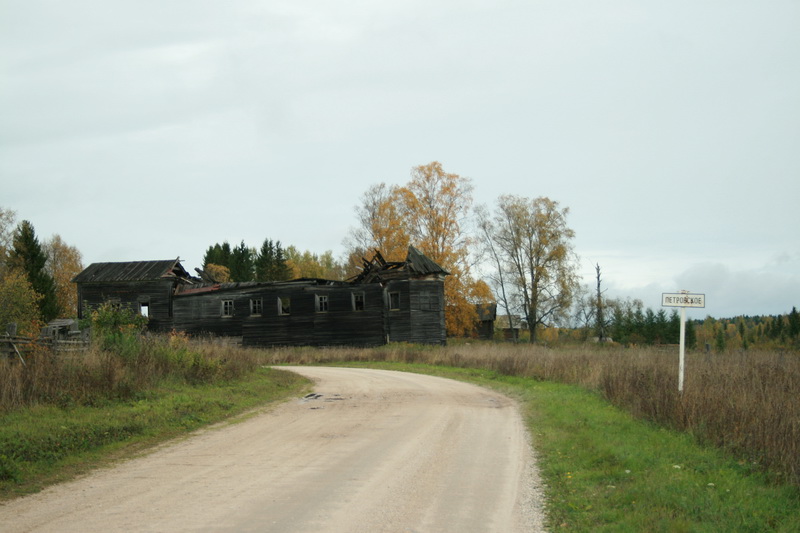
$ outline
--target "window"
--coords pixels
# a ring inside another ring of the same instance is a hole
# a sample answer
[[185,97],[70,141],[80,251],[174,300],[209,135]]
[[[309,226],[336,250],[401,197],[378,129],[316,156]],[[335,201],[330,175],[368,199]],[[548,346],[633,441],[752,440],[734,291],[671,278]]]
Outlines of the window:
[[363,311],[365,308],[365,296],[363,292],[356,292],[352,294],[352,307],[353,311]]
[[279,297],[277,301],[278,307],[278,315],[290,315],[291,311],[291,303],[289,297]]
[[222,317],[232,317],[234,308],[234,300],[222,300]]
[[250,312],[251,316],[260,316],[262,313],[262,299],[250,299]]
[[400,310],[400,292],[389,292],[389,306],[390,310]]
[[315,308],[316,312],[327,312],[329,305],[328,295],[315,295]]
[[140,301],[139,306],[140,315],[144,317],[149,317],[149,303],[147,302],[141,302]]

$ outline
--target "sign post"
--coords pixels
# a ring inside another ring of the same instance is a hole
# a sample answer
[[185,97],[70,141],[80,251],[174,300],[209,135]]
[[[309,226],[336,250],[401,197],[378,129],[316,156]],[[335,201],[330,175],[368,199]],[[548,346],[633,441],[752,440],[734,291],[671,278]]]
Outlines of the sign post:
[[683,290],[678,293],[662,293],[662,307],[680,307],[680,342],[679,365],[679,376],[678,389],[682,394],[684,383],[685,351],[685,309],[688,307],[701,308],[705,307],[705,294],[693,294]]

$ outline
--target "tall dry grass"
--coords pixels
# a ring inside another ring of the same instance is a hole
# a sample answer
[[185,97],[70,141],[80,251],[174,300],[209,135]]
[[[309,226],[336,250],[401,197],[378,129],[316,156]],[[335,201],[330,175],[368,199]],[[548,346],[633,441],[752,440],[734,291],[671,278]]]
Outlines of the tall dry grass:
[[730,451],[745,460],[768,469],[782,479],[800,485],[800,353],[772,351],[750,351],[733,354],[687,353],[684,392],[678,393],[678,349],[580,347],[551,349],[526,345],[470,343],[438,347],[395,345],[371,349],[344,349],[283,348],[265,353],[268,363],[312,364],[351,361],[389,361],[487,369],[501,374],[573,384],[596,390],[616,405],[638,416],[678,430],[689,432],[698,438]]
[[208,341],[204,342],[190,341],[185,335],[174,334],[146,337],[132,335],[119,338],[112,346],[96,343],[85,351],[65,354],[51,351],[41,347],[26,355],[25,365],[15,359],[0,357],[0,413],[41,404],[68,407],[78,405],[98,405],[113,401],[134,399],[151,389],[176,381],[187,383],[197,383],[233,379],[253,370],[260,365],[260,359],[255,352]]

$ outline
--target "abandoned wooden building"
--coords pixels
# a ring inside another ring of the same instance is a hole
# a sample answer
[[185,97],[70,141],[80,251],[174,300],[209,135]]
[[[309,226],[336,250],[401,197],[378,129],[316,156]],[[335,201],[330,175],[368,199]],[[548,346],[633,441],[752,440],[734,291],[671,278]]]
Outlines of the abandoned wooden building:
[[72,280],[77,284],[79,318],[87,316],[91,309],[108,302],[129,308],[148,317],[148,329],[155,331],[182,331],[190,334],[233,337],[244,345],[263,346],[311,345],[318,346],[354,345],[369,346],[395,342],[442,344],[446,343],[444,309],[444,279],[448,272],[413,247],[409,247],[406,261],[388,263],[377,251],[372,260],[364,260],[361,274],[347,281],[338,281],[306,278],[282,282],[256,282],[216,283],[191,276],[178,260],[96,263],[90,265]]
[[472,333],[475,338],[486,340],[492,340],[494,336],[494,326],[497,316],[497,303],[485,303],[483,304],[476,304],[476,310],[477,318],[474,329]]

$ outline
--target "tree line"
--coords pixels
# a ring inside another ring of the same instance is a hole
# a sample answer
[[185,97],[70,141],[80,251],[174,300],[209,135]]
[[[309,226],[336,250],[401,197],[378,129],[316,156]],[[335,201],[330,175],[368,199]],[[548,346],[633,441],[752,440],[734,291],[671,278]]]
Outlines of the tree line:
[[780,349],[787,348],[800,349],[800,314],[794,306],[789,313],[777,315],[757,316],[742,316],[717,319],[710,317],[696,323],[698,344],[708,347],[720,352],[735,350],[746,350],[754,348],[765,349]]
[[[663,308],[656,311],[645,307],[640,299],[601,299],[600,318],[596,315],[597,306],[593,296],[589,298],[584,297],[576,309],[575,321],[571,329],[575,334],[572,338],[585,341],[592,335],[596,340],[602,339],[625,345],[646,345],[675,344],[679,343],[680,327],[679,311],[673,308],[668,314]],[[800,314],[795,306],[790,312],[778,315],[750,316],[745,315],[729,318],[715,318],[708,316],[704,319],[687,320],[685,324],[685,341],[687,347],[719,352],[734,351],[745,351],[749,349],[800,349]]]
[[207,278],[216,282],[279,281],[302,278],[315,278],[337,280],[346,278],[345,267],[334,258],[332,251],[327,251],[321,255],[306,251],[301,251],[294,246],[283,247],[280,241],[266,238],[259,248],[247,246],[243,240],[237,246],[232,246],[226,241],[209,246],[203,257],[203,271]]
[[77,316],[77,294],[71,281],[83,268],[81,255],[78,249],[65,243],[57,233],[41,243],[32,223],[26,219],[16,224],[16,212],[0,207],[0,326],[5,334],[6,324],[17,323],[17,334],[36,337],[42,325],[59,316]]
[[[678,344],[680,340],[680,318],[678,310],[672,309],[669,314],[662,308],[654,311],[650,308],[644,309],[641,300],[627,300],[611,300],[605,303],[608,319],[607,329],[610,339],[623,344],[649,345],[666,344]],[[694,326],[691,322],[687,320],[685,334],[686,347],[694,347],[696,343],[696,336]]]

